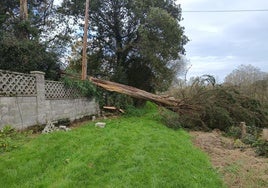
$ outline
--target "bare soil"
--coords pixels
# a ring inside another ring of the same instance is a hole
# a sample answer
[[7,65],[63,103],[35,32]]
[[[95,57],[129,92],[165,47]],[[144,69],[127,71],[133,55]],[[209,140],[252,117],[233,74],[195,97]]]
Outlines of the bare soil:
[[208,154],[213,165],[222,176],[225,183],[227,187],[234,188],[268,188],[268,158],[264,158],[256,156],[254,149],[249,147],[245,145],[237,146],[237,142],[230,138],[224,137],[220,131],[206,132],[202,132],[197,131],[189,133],[193,136],[193,141],[196,146],[200,148]]

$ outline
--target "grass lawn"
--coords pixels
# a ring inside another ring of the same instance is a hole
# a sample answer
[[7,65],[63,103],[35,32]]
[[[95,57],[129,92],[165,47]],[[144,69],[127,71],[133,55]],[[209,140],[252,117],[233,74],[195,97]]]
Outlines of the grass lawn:
[[69,132],[57,132],[50,134],[37,136],[21,146],[12,151],[0,154],[0,183],[1,187],[147,187],[184,187],[188,188],[195,187],[205,187],[212,188],[223,187],[222,181],[209,162],[208,157],[198,149],[193,146],[189,134],[182,130],[174,131],[163,126],[159,120],[159,116],[155,107],[150,103],[146,108],[140,111],[136,111],[135,115],[113,119],[105,120],[107,124],[105,128],[96,128],[93,123],[88,123]]

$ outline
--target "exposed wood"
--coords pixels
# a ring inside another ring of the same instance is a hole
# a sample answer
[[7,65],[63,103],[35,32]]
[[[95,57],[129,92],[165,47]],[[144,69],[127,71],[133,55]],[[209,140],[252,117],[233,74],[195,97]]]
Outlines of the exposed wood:
[[121,113],[125,113],[125,111],[119,108],[117,108],[113,106],[103,106],[103,109],[110,110],[117,111]]
[[104,109],[112,110],[116,110],[117,108],[113,106],[103,106]]
[[126,112],[122,109],[119,109],[119,112],[124,113]]
[[88,18],[89,4],[89,0],[86,0],[85,11],[84,32],[83,38],[83,42],[82,59],[82,73],[81,78],[82,80],[86,80],[87,74],[87,52],[86,54],[87,47],[87,43],[88,27]]
[[[190,105],[188,105],[186,101],[173,98],[166,95],[162,96],[150,93],[139,89],[134,87],[121,84],[92,77],[89,77],[88,80],[92,82],[94,84],[106,90],[123,94],[130,96],[134,98],[142,99],[154,102],[161,105],[173,110],[174,111],[178,111],[191,109],[193,107]],[[63,72],[63,74],[75,79],[76,79],[80,78],[76,75]]]
[[171,97],[161,96],[144,91],[137,88],[121,84],[109,81],[98,79],[99,78],[90,77],[89,79],[92,83],[109,91],[116,92],[130,96],[136,98],[143,99],[155,102],[159,104],[162,104],[166,106],[176,107],[181,105],[182,101],[175,99]]

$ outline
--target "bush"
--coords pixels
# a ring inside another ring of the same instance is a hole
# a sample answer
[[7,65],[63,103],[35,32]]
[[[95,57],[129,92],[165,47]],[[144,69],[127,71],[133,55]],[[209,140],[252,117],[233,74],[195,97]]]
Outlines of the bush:
[[12,142],[12,138],[16,137],[16,131],[10,126],[6,126],[0,130],[0,150],[1,152],[8,151],[12,149],[18,147]]
[[65,85],[70,88],[76,88],[79,93],[74,94],[80,96],[81,95],[90,98],[94,96],[94,97],[98,97],[98,91],[95,85],[93,85],[90,81],[86,80],[77,80],[66,77],[65,77],[62,79]]
[[258,141],[253,144],[253,145],[256,149],[255,150],[258,155],[268,157],[268,142],[263,140],[258,140]]
[[233,126],[229,127],[229,128],[227,132],[227,135],[231,137],[236,138],[236,139],[241,138],[241,128],[237,126]]
[[252,127],[264,127],[268,125],[268,119],[267,108],[259,102],[259,101],[242,94],[234,87],[211,84],[207,81],[211,78],[207,78],[200,79],[195,80],[192,85],[179,90],[182,92],[174,92],[178,95],[172,97],[178,98],[182,98],[184,101],[184,103],[192,107],[188,112],[181,110],[180,115],[180,121],[182,125],[192,129],[202,129],[204,130],[219,129],[226,132],[230,131],[229,129],[234,125],[238,124],[241,122],[246,122],[246,124]]
[[229,127],[233,125],[233,120],[230,116],[230,114],[225,107],[218,106],[214,105],[216,106],[209,106],[206,108],[204,116],[202,116],[202,121],[204,121],[208,127],[208,128],[212,129],[216,129],[225,130]]
[[242,142],[249,145],[253,145],[257,142],[258,138],[255,136],[251,134],[247,134],[242,138]]
[[13,128],[10,126],[6,126],[0,130],[0,153],[5,152],[11,151],[12,150],[16,148],[22,144],[22,142],[21,141],[25,139],[27,134],[30,132],[22,133],[18,132]]
[[166,109],[162,108],[161,108],[160,112],[161,118],[161,122],[168,127],[174,129],[178,129],[183,127],[182,124],[182,118],[180,118],[180,116],[176,113]]

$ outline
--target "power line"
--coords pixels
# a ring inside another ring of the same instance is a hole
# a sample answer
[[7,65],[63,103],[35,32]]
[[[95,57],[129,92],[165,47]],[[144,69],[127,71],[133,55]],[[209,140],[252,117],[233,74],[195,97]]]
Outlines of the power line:
[[241,9],[236,9],[238,10],[182,10],[182,12],[189,13],[227,13],[232,12],[230,13],[235,12],[268,12],[268,9],[243,9],[245,10]]

